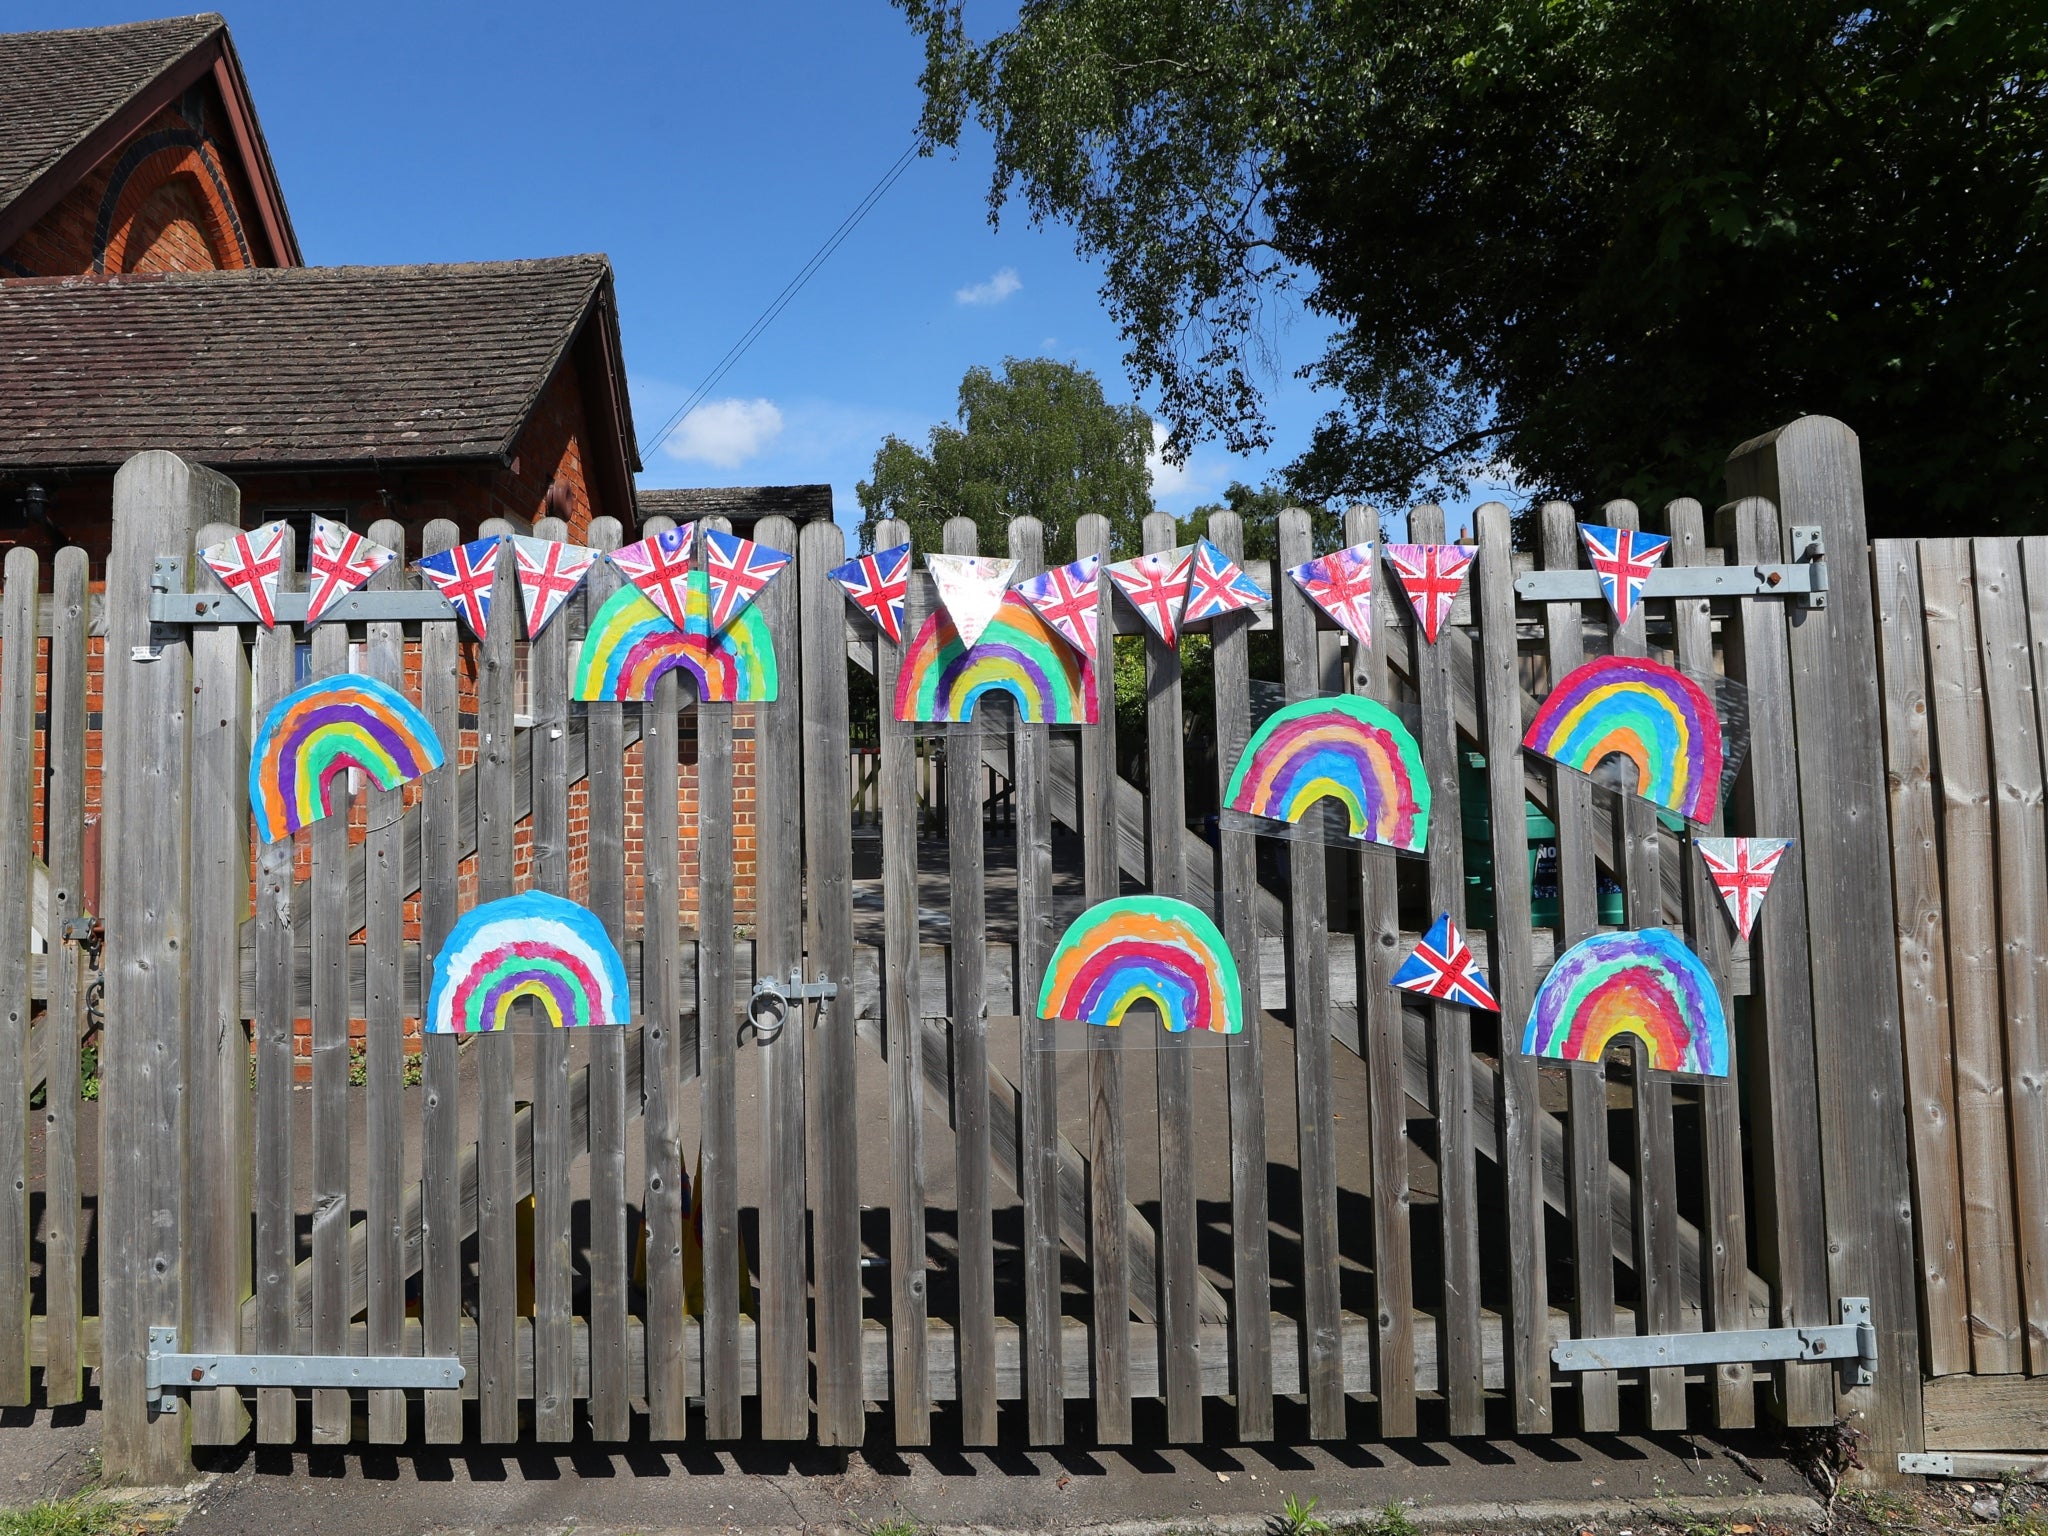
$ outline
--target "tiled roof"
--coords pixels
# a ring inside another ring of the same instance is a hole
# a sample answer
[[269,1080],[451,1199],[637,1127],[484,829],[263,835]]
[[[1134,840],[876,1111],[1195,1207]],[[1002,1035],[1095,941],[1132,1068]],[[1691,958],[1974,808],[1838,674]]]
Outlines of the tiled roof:
[[635,493],[640,517],[667,516],[680,523],[714,516],[727,518],[735,530],[743,532],[765,517],[780,515],[800,524],[812,520],[830,520],[833,515],[832,488],[825,484],[783,486],[669,489],[640,489]]
[[530,261],[426,266],[307,268],[0,281],[0,467],[113,467],[144,448],[172,449],[209,464],[300,464],[493,458],[505,453],[610,277],[606,258],[593,255]]
[[162,73],[225,26],[221,15],[203,15],[77,30],[0,34],[0,161],[0,210],[22,195],[64,155]]

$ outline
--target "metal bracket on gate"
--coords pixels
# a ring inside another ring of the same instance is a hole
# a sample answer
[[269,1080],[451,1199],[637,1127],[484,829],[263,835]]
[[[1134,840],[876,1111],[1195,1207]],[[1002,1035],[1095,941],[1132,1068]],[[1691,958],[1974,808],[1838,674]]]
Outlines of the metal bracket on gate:
[[788,977],[764,977],[757,980],[747,1004],[747,1017],[758,1043],[765,1045],[774,1041],[780,1034],[788,1018],[791,1003],[837,998],[838,984],[830,981],[805,982],[800,968],[793,968]]
[[1877,1358],[1877,1342],[1868,1297],[1842,1297],[1839,1325],[1565,1339],[1552,1348],[1552,1363],[1560,1371],[1618,1370],[1776,1361],[1827,1361],[1837,1365],[1844,1387],[1869,1385]]
[[[224,589],[188,592],[183,558],[164,556],[153,561],[149,619],[156,625],[254,625],[260,621],[253,607],[240,596]],[[453,619],[456,610],[437,591],[357,591],[334,601],[323,618],[347,622],[421,622]],[[304,624],[312,595],[308,591],[278,591],[273,600],[274,616],[280,625]]]
[[145,1363],[145,1401],[152,1408],[164,1413],[178,1412],[181,1392],[197,1387],[245,1386],[297,1388],[418,1389],[452,1389],[460,1386],[466,1374],[464,1366],[455,1357],[270,1355],[179,1352],[176,1327],[151,1327]]
[[[1640,596],[1648,599],[1771,597],[1796,598],[1809,608],[1825,607],[1829,582],[1820,528],[1802,525],[1789,528],[1790,562],[1653,568],[1644,582]],[[1516,597],[1529,602],[1595,601],[1602,596],[1601,578],[1589,568],[1527,571],[1515,578]]]

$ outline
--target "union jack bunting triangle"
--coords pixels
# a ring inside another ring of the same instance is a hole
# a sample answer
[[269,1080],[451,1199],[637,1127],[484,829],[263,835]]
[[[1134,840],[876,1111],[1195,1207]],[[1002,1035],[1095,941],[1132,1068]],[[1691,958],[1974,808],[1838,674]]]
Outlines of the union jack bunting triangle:
[[739,613],[752,604],[771,579],[792,561],[792,556],[735,535],[707,529],[705,536],[705,564],[710,600],[709,628],[714,635],[723,630]]
[[1383,551],[1397,579],[1409,599],[1426,640],[1434,644],[1455,603],[1467,572],[1479,552],[1474,547],[1455,544],[1386,544]]
[[888,640],[901,642],[911,564],[909,543],[861,556],[832,569],[828,574],[841,586],[851,601],[870,616]]
[[284,537],[287,525],[280,520],[237,535],[232,539],[198,551],[199,558],[218,578],[225,587],[248,603],[265,627],[275,626],[275,600],[281,574]]
[[690,556],[695,538],[695,523],[686,523],[668,531],[653,535],[611,552],[610,559],[677,629],[685,629]]
[[1446,912],[1440,916],[1390,980],[1394,986],[1465,1007],[1499,1012],[1499,1006],[1463,937]]
[[1581,523],[1578,529],[1590,561],[1599,578],[1617,626],[1626,624],[1641,598],[1644,583],[1667,552],[1671,540],[1666,536]]
[[1242,567],[1206,537],[1196,543],[1182,619],[1183,626],[1191,626],[1228,613],[1265,605],[1271,602],[1270,595],[1254,581]]
[[336,602],[368,581],[377,572],[398,558],[395,552],[352,531],[344,525],[316,515],[312,518],[309,556],[310,588],[306,626],[316,625]]
[[414,563],[458,612],[479,640],[486,638],[491,609],[496,564],[503,540],[496,535],[425,557]]
[[1293,568],[1288,573],[1330,618],[1363,645],[1371,645],[1372,605],[1373,545],[1369,542],[1341,549]]
[[1067,565],[1056,567],[1017,585],[1016,592],[1074,649],[1092,664],[1098,652],[1097,619],[1099,604],[1101,556],[1091,555]]
[[559,541],[514,534],[512,538],[528,639],[537,637],[586,577],[598,558],[596,550]]
[[948,614],[963,645],[971,649],[992,622],[1001,605],[1018,562],[1009,558],[935,554],[925,556],[927,568],[934,580],[940,602]]
[[1791,839],[1733,838],[1695,838],[1695,842],[1717,890],[1721,894],[1742,939],[1749,939],[1762,903]]
[[1112,581],[1137,610],[1148,626],[1168,645],[1174,645],[1188,595],[1196,548],[1191,545],[1150,553],[1106,567]]

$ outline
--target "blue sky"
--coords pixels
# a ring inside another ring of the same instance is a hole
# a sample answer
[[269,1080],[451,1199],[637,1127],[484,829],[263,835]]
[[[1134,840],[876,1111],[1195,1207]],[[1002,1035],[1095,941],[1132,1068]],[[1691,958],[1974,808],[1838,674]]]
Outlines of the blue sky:
[[[319,264],[481,260],[603,250],[615,265],[635,415],[643,445],[911,141],[921,50],[886,0],[749,0],[743,4],[472,4],[242,0],[225,8],[308,261]],[[1066,229],[1033,230],[1015,211],[995,230],[986,221],[989,150],[977,142],[955,159],[918,160],[667,445],[648,454],[643,484],[658,486],[830,481],[843,519],[886,431],[921,441],[933,422],[952,418],[962,372],[1013,355],[1054,355],[1097,371],[1113,399],[1132,398],[1118,339]],[[1154,493],[1166,509],[1183,513],[1238,477],[1257,483],[1301,449],[1320,408],[1286,372],[1317,352],[1318,323],[1303,316],[1282,332],[1273,453],[1247,462],[1206,444],[1180,469],[1160,467]],[[13,0],[9,29],[99,24],[175,12],[132,0]],[[977,29],[1001,24],[1003,5],[969,9]]]

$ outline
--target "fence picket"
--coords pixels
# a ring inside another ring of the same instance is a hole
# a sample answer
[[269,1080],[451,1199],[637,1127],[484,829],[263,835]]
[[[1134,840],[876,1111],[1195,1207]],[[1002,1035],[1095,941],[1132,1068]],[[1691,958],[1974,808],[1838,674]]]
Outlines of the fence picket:
[[[351,1214],[348,1084],[351,1040],[346,964],[350,933],[344,909],[346,864],[349,850],[351,801],[345,776],[329,789],[331,813],[311,827],[313,919],[311,962],[313,1347],[318,1354],[343,1354],[351,1315],[347,1253]],[[350,1393],[337,1389],[319,1389],[312,1394],[313,1439],[316,1444],[345,1444],[353,1432]],[[348,670],[348,638],[345,625],[331,623],[314,627],[311,639],[312,676],[317,679],[343,674]]]
[[35,919],[32,827],[37,614],[40,561],[34,550],[18,545],[6,554],[4,600],[0,602],[0,1406],[26,1406],[31,1400],[29,1329],[32,1258],[29,1185],[29,1120],[28,1049],[30,1018],[30,932]]

